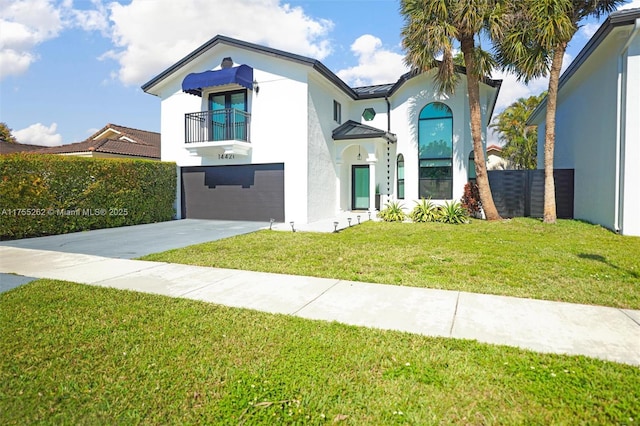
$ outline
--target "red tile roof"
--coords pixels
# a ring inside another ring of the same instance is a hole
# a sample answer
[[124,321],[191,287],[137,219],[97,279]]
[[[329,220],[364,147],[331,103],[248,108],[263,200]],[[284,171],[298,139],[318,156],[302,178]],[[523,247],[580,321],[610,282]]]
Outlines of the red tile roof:
[[7,142],[3,140],[0,140],[0,155],[10,154],[14,153],[23,152],[34,152],[42,149],[47,147],[42,146],[17,143],[13,143]]
[[160,159],[160,133],[141,130],[113,124],[108,124],[99,130],[84,141],[75,143],[52,147],[38,147],[29,145],[17,144],[1,144],[4,145],[18,145],[27,149],[4,152],[4,148],[1,152],[2,154],[14,152],[31,152],[51,154],[69,154],[94,152],[126,156],[154,159]]

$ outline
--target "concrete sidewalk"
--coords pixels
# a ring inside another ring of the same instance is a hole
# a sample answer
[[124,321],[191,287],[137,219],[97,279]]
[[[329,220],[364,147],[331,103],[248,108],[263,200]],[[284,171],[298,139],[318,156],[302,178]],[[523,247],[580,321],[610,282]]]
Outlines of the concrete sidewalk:
[[9,247],[0,247],[0,272],[43,278],[61,279],[81,283],[193,299],[230,306],[298,316],[303,318],[336,321],[347,324],[404,331],[426,335],[470,339],[488,343],[514,346],[541,352],[587,356],[634,365],[640,365],[640,311],[459,292],[344,281],[338,280],[181,265]]

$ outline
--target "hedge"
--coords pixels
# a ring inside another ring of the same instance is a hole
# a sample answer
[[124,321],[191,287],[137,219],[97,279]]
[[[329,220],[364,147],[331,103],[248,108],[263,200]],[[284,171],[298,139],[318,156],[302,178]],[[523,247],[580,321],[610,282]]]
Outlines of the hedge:
[[19,154],[0,156],[0,239],[4,240],[66,233],[87,230],[166,221],[174,217],[174,204],[176,193],[176,165],[173,163],[126,159],[98,159],[53,155]]

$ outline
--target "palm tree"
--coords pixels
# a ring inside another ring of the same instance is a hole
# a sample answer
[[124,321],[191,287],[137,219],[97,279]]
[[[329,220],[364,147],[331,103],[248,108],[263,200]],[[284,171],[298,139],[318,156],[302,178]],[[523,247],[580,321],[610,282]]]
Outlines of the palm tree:
[[[497,220],[501,219],[493,201],[487,174],[482,138],[482,126],[479,87],[481,77],[490,74],[494,65],[493,57],[487,52],[476,46],[476,39],[481,33],[488,32],[491,37],[500,37],[502,11],[501,2],[489,0],[471,0],[467,1],[445,0],[401,0],[401,13],[404,17],[405,23],[402,30],[403,46],[407,53],[405,61],[408,65],[420,71],[437,70],[435,77],[436,89],[441,93],[454,93],[459,79],[455,69],[453,51],[454,43],[459,43],[464,59],[466,70],[468,95],[471,119],[471,131],[473,143],[477,182],[484,211],[488,220]],[[441,54],[442,60],[436,60]]]
[[579,28],[579,23],[588,16],[599,17],[615,10],[624,0],[513,0],[509,4],[511,22],[508,20],[502,37],[496,38],[497,60],[504,68],[515,72],[521,80],[528,81],[534,78],[548,74],[549,80],[546,110],[544,157],[545,181],[544,210],[544,223],[556,223],[555,185],[553,174],[554,163],[555,129],[558,90],[560,74],[567,45]]
[[499,132],[499,139],[505,143],[503,151],[515,165],[519,169],[535,169],[537,165],[537,126],[526,125],[526,123],[530,115],[537,107],[546,95],[546,92],[536,96],[531,96],[527,98],[520,98],[495,117],[490,127]]

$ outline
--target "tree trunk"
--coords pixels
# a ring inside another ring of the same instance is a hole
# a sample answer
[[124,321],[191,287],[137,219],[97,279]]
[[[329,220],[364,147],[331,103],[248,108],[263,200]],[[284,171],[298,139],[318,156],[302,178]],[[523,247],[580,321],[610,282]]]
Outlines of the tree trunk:
[[471,132],[473,143],[476,178],[483,210],[487,220],[500,220],[501,218],[495,206],[492,196],[487,174],[483,143],[482,142],[482,121],[480,104],[479,83],[479,76],[475,69],[474,46],[473,35],[466,37],[461,37],[461,49],[464,57],[467,73],[467,84],[469,101],[471,124]]
[[561,43],[554,52],[551,66],[547,100],[546,121],[544,153],[544,160],[545,180],[544,189],[544,206],[543,219],[544,223],[556,223],[557,214],[555,197],[554,164],[555,130],[558,88],[564,53],[566,49],[567,43]]

